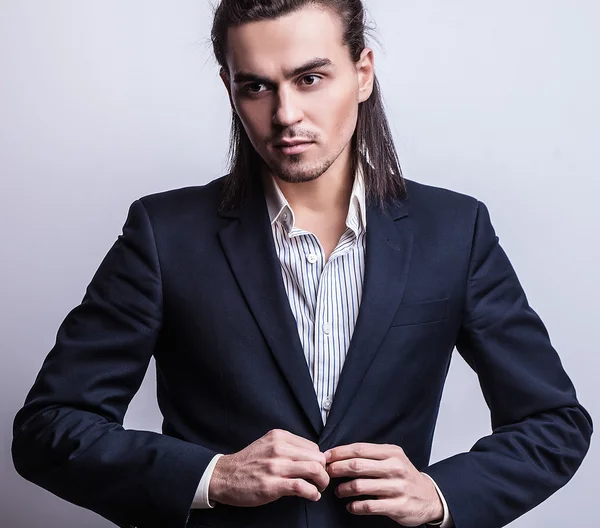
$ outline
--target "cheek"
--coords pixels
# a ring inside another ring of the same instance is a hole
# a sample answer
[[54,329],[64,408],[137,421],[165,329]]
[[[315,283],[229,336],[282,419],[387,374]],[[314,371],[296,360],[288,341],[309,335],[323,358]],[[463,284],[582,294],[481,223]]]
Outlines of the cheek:
[[329,93],[327,97],[322,98],[319,102],[316,114],[317,123],[320,123],[324,132],[328,135],[330,140],[342,142],[347,142],[352,135],[356,126],[358,104],[356,91],[347,90],[345,91],[336,90]]
[[270,132],[271,120],[269,110],[265,105],[261,105],[260,102],[254,101],[253,104],[238,104],[237,107],[238,114],[247,133],[254,144],[256,140],[260,140],[268,136]]

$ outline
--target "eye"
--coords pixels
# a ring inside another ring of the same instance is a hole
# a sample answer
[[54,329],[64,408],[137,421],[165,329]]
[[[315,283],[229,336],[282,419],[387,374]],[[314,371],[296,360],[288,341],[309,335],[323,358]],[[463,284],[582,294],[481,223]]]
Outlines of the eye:
[[306,86],[313,86],[319,83],[322,79],[322,78],[316,75],[312,74],[304,76],[301,80],[301,82]]
[[252,83],[245,85],[244,88],[243,88],[245,92],[253,95],[258,94],[265,90],[261,89],[261,87],[266,88],[265,84],[259,83]]

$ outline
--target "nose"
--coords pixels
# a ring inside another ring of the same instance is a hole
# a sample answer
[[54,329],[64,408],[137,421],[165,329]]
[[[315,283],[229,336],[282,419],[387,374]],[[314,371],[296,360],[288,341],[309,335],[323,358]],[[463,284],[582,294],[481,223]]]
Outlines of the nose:
[[303,119],[303,113],[291,90],[280,88],[277,94],[275,111],[273,115],[273,123],[282,127],[288,127],[297,123]]

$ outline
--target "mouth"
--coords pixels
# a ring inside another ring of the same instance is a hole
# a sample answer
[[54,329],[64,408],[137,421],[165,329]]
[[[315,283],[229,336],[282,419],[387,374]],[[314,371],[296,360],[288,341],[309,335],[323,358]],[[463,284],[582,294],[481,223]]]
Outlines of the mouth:
[[274,145],[276,149],[286,155],[290,155],[299,154],[304,152],[308,150],[314,143],[309,141],[284,141]]

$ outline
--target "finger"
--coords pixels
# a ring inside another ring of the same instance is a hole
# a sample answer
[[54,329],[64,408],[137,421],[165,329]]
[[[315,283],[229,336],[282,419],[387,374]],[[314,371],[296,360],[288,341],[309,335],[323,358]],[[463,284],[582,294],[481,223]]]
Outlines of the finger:
[[283,458],[294,461],[299,461],[318,462],[324,471],[325,465],[325,461],[324,454],[317,450],[317,451],[282,442],[284,443],[278,443],[271,446],[268,454],[274,458]]
[[372,500],[354,501],[348,504],[345,508],[351,513],[357,515],[397,515],[397,511],[394,510],[395,506],[393,499],[370,499]]
[[383,460],[395,456],[399,456],[403,453],[402,449],[398,446],[387,444],[357,443],[340,446],[335,447],[325,452],[328,463],[338,460],[342,460],[352,458],[365,458],[377,460]]
[[301,478],[315,485],[318,490],[322,491],[329,485],[330,477],[322,466],[318,462],[312,461],[308,462],[304,461],[285,461],[280,467],[280,476],[288,478]]
[[364,476],[382,478],[394,476],[400,476],[401,471],[397,468],[397,464],[393,464],[389,459],[383,460],[376,460],[361,458],[354,458],[334,462],[327,465],[327,472],[330,477],[353,477]]
[[320,452],[319,446],[315,443],[307,439],[294,434],[286,430],[280,429],[274,429],[270,431],[264,436],[269,436],[271,440],[278,442],[285,442],[299,447],[303,447],[306,449]]
[[341,498],[346,497],[351,497],[363,495],[369,495],[377,497],[390,498],[398,496],[401,483],[392,479],[356,479],[340,484],[335,490],[335,495]]
[[296,496],[305,498],[312,501],[317,501],[321,498],[321,494],[315,486],[302,479],[295,478],[291,479],[281,479],[279,486],[279,496]]

